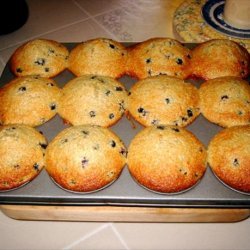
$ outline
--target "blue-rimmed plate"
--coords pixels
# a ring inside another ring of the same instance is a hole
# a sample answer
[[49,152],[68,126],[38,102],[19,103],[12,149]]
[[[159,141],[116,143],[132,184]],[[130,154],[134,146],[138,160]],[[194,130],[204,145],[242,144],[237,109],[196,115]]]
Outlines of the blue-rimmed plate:
[[239,29],[229,25],[229,24],[224,21],[223,13],[224,9],[225,1],[223,0],[208,0],[201,9],[202,15],[207,24],[216,30],[228,36],[244,39],[250,39],[250,30],[248,29]]

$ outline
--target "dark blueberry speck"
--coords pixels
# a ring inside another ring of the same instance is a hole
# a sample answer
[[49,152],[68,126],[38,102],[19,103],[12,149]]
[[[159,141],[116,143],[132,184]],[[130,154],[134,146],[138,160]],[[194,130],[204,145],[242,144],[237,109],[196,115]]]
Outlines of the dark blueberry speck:
[[51,104],[50,107],[51,110],[55,110],[56,108],[56,104]]
[[20,86],[18,90],[23,92],[26,91],[26,87],[22,86],[21,88]]
[[45,143],[40,143],[38,144],[42,147],[40,148],[46,149],[47,148],[47,144]]
[[165,100],[168,105],[170,103],[170,99],[168,98],[165,99]]
[[84,157],[81,162],[82,166],[82,168],[86,167],[89,161],[89,160],[86,159],[86,157]]
[[17,67],[16,72],[21,73],[24,71],[20,68],[18,68]]
[[151,62],[151,58],[147,58],[149,59],[146,59],[146,63],[150,63]]
[[116,87],[115,90],[118,91],[123,91],[123,88],[121,87]]
[[109,119],[113,119],[114,118],[114,114],[112,113],[110,114],[109,115]]
[[89,135],[89,131],[83,130],[82,132],[85,136]]
[[91,79],[96,79],[98,77],[94,75],[94,76],[91,77]]
[[164,130],[166,128],[163,126],[157,126],[157,129]]
[[190,110],[187,110],[187,113],[188,117],[192,117],[193,115],[193,114],[192,110],[188,109]]
[[122,148],[121,148],[120,152],[123,156],[127,157],[127,153],[126,149]]
[[110,48],[115,49],[115,45],[111,44],[109,44]]
[[221,100],[225,100],[230,98],[226,95],[222,95],[224,96],[221,96]]
[[172,128],[172,130],[176,132],[180,132],[181,131],[177,128]]
[[181,117],[182,121],[185,122],[188,120],[186,117]]
[[41,58],[38,58],[37,61],[34,62],[35,64],[43,66],[45,63],[45,59]]
[[89,113],[90,117],[95,117],[96,116],[95,111],[90,111]]
[[37,171],[39,171],[39,164],[37,163],[36,162],[33,166],[33,168]]
[[239,166],[239,162],[237,158],[235,158],[233,162],[234,167],[235,166]]
[[54,84],[49,82],[49,83],[46,84],[51,87],[55,85]]
[[45,68],[45,70],[44,68],[45,72],[49,72],[49,68]]
[[105,93],[106,96],[109,96],[111,92],[110,90],[107,90]]
[[183,64],[183,60],[179,58],[177,58],[176,61],[176,63],[180,65]]
[[15,167],[13,168],[17,169],[21,167],[19,166],[21,165],[17,164],[13,166]]
[[113,139],[110,144],[111,146],[112,147],[116,147],[116,143]]

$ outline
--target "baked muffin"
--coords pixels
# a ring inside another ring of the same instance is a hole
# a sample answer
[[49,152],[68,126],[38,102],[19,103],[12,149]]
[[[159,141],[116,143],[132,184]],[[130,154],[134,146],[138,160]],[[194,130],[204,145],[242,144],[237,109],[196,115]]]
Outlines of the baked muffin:
[[62,95],[60,100],[59,111],[60,116],[73,125],[79,125],[86,124],[99,125],[105,127],[109,127],[118,121],[122,116],[126,108],[127,96],[127,92],[122,84],[113,78],[105,76],[89,75],[84,75],[86,76],[77,77],[67,83],[62,90]]
[[121,140],[112,132],[106,128],[96,126],[82,125],[68,128],[59,133],[51,142],[47,148],[46,159],[47,164],[46,169],[48,173],[58,185],[70,191],[83,192],[87,192],[96,191],[110,184],[116,180],[120,174],[126,161],[126,156],[127,152],[125,147]]
[[19,47],[12,55],[10,61],[10,67],[12,72],[17,76],[37,75],[43,77],[49,77],[47,78],[53,77],[57,75],[64,70],[65,70],[68,65],[68,59],[69,53],[67,48],[61,44],[55,41],[43,39],[36,39],[28,42]]
[[199,96],[198,89],[190,83],[187,83],[180,79],[164,75],[160,75],[146,78],[137,82],[130,90],[130,94],[128,100],[128,109],[131,115],[140,123],[145,126],[155,125],[159,124],[172,125],[183,127],[191,123],[199,114]]
[[43,135],[33,128],[25,125],[19,125],[15,124],[13,125],[0,126],[0,190],[10,190],[19,187],[35,178],[38,175],[45,165],[45,151],[47,144],[47,142]]
[[69,70],[77,76],[80,76],[88,74],[93,74],[109,76],[114,78],[118,78],[125,74],[125,69],[127,54],[127,50],[123,45],[116,41],[110,39],[104,38],[96,38],[98,39],[89,40],[81,43],[77,45],[71,50],[69,58]]
[[200,44],[192,50],[192,56],[190,69],[193,75],[197,77],[202,78],[206,80],[224,76],[235,76],[243,78],[247,77],[249,73],[250,59],[248,51],[237,43],[230,40],[224,39],[214,39]]
[[205,148],[199,140],[190,132],[182,128],[174,126],[152,126],[144,129],[135,136],[131,142],[128,149],[128,167],[131,174],[139,184],[153,191],[164,193],[174,193],[186,190],[192,187],[201,179],[205,172],[206,168],[206,152]]
[[179,41],[169,38],[153,38],[135,45],[134,47],[130,48],[129,53],[127,67],[127,74],[131,76],[139,79],[143,79],[147,77],[152,76],[163,74],[180,78],[185,79],[189,73],[188,74],[188,69],[191,57],[189,48],[184,47]]
[[16,123],[29,125],[32,126],[37,126],[42,124],[49,120],[56,115],[57,111],[57,107],[60,95],[60,90],[52,79],[45,78],[34,76],[27,76],[23,77],[19,77],[14,79],[5,85],[0,89],[0,124],[12,124]]
[[248,82],[237,77],[222,77],[210,80],[209,80],[201,85],[199,90],[200,98],[200,105],[202,114],[210,121],[219,125],[223,127],[228,127],[233,126],[250,124],[250,86]]
[[237,126],[229,128],[224,129],[214,136],[210,142],[208,148],[208,162],[215,175],[223,182],[230,187],[239,191],[246,192],[250,192],[250,128],[249,124],[244,126]]

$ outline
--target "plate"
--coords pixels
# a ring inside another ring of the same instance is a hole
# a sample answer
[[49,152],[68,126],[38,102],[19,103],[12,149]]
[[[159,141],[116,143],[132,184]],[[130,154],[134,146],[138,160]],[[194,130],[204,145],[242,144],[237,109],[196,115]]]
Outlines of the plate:
[[250,37],[250,30],[248,29],[239,29],[232,26],[225,22],[224,17],[223,19],[223,14],[225,2],[224,0],[219,0],[221,1],[215,0],[208,0],[201,9],[202,15],[207,24],[217,31],[229,36],[244,39],[249,39]]

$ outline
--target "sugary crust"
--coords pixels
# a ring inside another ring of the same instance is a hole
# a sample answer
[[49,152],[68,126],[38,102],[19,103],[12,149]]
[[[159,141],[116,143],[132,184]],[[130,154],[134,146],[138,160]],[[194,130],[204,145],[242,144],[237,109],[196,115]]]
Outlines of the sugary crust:
[[192,50],[192,57],[191,61],[190,70],[194,76],[202,78],[206,80],[224,76],[235,76],[245,78],[249,75],[250,57],[248,51],[243,47],[236,43],[227,39],[214,39],[200,44]]
[[86,75],[85,76],[77,77],[67,83],[63,88],[59,108],[59,115],[65,119],[65,120],[74,125],[79,125],[86,124],[97,125],[105,127],[111,126],[119,120],[125,112],[127,104],[127,92],[125,88],[121,83],[114,79],[106,76]]
[[84,192],[96,191],[113,182],[118,178],[126,162],[126,148],[120,139],[111,131],[105,128],[94,126],[74,126],[66,129],[58,134],[52,141],[47,148],[46,157],[47,166],[46,169],[51,177],[62,187],[71,191]]
[[92,74],[108,76],[115,78],[118,78],[125,74],[125,68],[127,56],[127,50],[123,45],[116,41],[110,39],[104,38],[99,38],[90,40],[83,42],[79,44],[71,50],[69,58],[69,70],[77,76],[80,76],[88,74]]
[[35,178],[38,175],[45,165],[45,149],[47,145],[47,142],[43,135],[42,135],[37,131],[33,128],[23,125],[15,125],[0,126],[0,190],[8,190],[19,187]]
[[202,114],[210,121],[219,125],[223,127],[229,127],[233,126],[250,124],[250,86],[248,82],[237,77],[223,77],[219,78],[213,79],[202,84],[199,90],[200,98],[200,105]]
[[185,79],[189,73],[188,70],[191,54],[190,50],[182,45],[181,43],[176,40],[169,38],[153,38],[142,42],[130,48],[128,53],[127,74],[134,77],[139,79],[143,79],[147,77],[152,76],[163,74],[180,78]]
[[128,100],[128,109],[133,118],[145,126],[150,126],[159,124],[172,125],[176,125],[182,127],[186,126],[195,120],[195,119],[199,114],[199,96],[198,89],[190,83],[187,83],[180,79],[172,77],[160,75],[160,76],[149,77],[139,81],[130,89],[130,94]]
[[244,126],[237,126],[225,129],[220,132],[216,135],[212,139],[209,144],[208,149],[208,162],[211,168],[218,178],[231,187],[237,190],[245,192],[250,192],[250,128],[249,124]]
[[131,174],[140,184],[151,190],[159,192],[168,193],[179,192],[187,189],[193,186],[201,179],[205,172],[206,168],[206,149],[198,139],[190,132],[182,128],[171,126],[159,126],[155,127],[147,127],[136,135],[131,142],[128,149],[128,167]]
[[43,77],[54,77],[67,68],[68,64],[68,60],[69,52],[67,48],[63,45],[55,41],[43,39],[36,39],[27,42],[21,46],[15,51],[11,57],[10,62],[10,67],[12,72],[17,76],[37,75]]
[[60,95],[60,90],[52,79],[44,78],[33,76],[28,76],[24,77],[20,77],[16,78],[5,85],[0,89],[0,124],[12,124],[16,123],[29,125],[34,127],[42,124],[49,120],[56,115],[58,103]]

